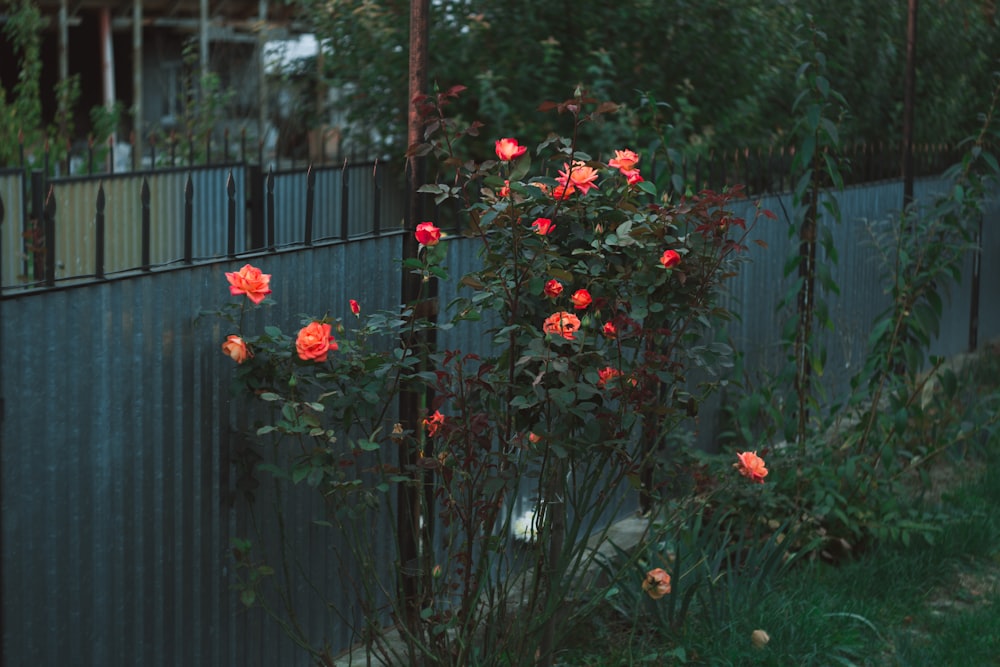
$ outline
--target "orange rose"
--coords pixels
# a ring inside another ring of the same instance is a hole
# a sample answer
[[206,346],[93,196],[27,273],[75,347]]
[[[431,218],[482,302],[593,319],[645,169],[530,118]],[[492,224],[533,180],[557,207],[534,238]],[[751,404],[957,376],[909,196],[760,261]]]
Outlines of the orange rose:
[[352,313],[356,316],[360,316],[360,306],[358,302],[353,299],[349,299],[349,305]]
[[561,336],[567,340],[575,340],[574,333],[579,330],[581,323],[578,317],[566,311],[562,311],[553,314],[546,319],[543,324],[543,332],[547,334],[556,334]]
[[605,337],[609,339],[613,339],[617,338],[617,329],[614,322],[610,321],[603,324],[602,332]]
[[765,466],[765,462],[754,452],[745,452],[741,453],[737,453],[738,462],[732,465],[737,468],[740,474],[754,482],[763,484],[768,472]]
[[588,290],[584,289],[580,289],[573,294],[570,299],[576,309],[579,310],[586,309],[592,302],[592,298]]
[[253,356],[251,352],[243,339],[236,335],[229,335],[226,340],[222,344],[222,351],[234,361],[240,365],[248,358]]
[[575,188],[571,185],[564,185],[560,184],[555,187],[552,193],[553,198],[559,200],[566,200],[575,192]]
[[544,285],[544,294],[550,298],[556,298],[563,292],[563,285],[557,280],[551,279]]
[[646,576],[642,584],[642,588],[652,599],[657,600],[671,592],[671,579],[668,573],[661,568],[656,568],[647,572]]
[[423,222],[417,225],[415,233],[416,240],[423,246],[433,246],[438,244],[441,238],[441,230],[432,222]]
[[436,410],[431,416],[423,420],[423,426],[426,428],[428,437],[434,437],[439,431],[444,424],[445,417],[440,412]]
[[614,158],[607,163],[609,167],[619,169],[623,174],[634,169],[640,158],[633,150],[626,149],[624,150],[616,150]]
[[502,161],[509,161],[522,155],[527,151],[527,147],[519,145],[516,139],[510,138],[505,138],[496,140],[495,145],[496,154]]
[[596,187],[595,181],[599,178],[597,171],[580,160],[575,160],[570,164],[564,163],[564,168],[556,179],[559,184],[567,188],[572,188],[580,191],[581,195],[585,195],[589,190]]
[[673,250],[666,250],[660,258],[660,262],[665,268],[669,269],[680,263],[681,259],[680,254]]
[[259,304],[271,291],[269,287],[270,274],[262,274],[260,270],[247,263],[237,272],[227,272],[225,275],[230,284],[231,295],[245,294],[254,304]]
[[633,185],[640,182],[643,182],[644,180],[637,168],[632,170],[622,170],[621,173],[626,177],[628,185]]
[[613,367],[607,367],[598,371],[598,387],[603,388],[605,387],[607,383],[615,378],[623,375],[622,371]]
[[328,352],[337,350],[338,346],[334,338],[331,334],[331,324],[314,321],[299,331],[296,343],[296,351],[301,360],[308,361],[326,362],[328,357]]

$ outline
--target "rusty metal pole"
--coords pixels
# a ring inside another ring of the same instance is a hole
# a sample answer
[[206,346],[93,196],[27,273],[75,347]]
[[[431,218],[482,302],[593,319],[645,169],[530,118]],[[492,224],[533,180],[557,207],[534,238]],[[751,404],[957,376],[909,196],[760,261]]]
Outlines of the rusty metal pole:
[[913,141],[914,127],[915,83],[916,74],[915,68],[917,29],[917,18],[918,0],[908,0],[907,36],[906,41],[906,60],[904,82],[903,136],[902,175],[904,188],[903,204],[904,209],[913,202],[914,176]]
[[[420,487],[416,484],[399,486],[397,525],[400,554],[400,592],[407,626],[415,635],[420,636],[420,574],[419,570],[420,512]],[[428,29],[429,0],[410,0],[408,129],[407,146],[422,141],[423,129],[422,120],[413,99],[427,91]],[[405,221],[402,252],[404,258],[416,258],[419,248],[414,233],[423,216],[422,200],[418,191],[424,180],[425,165],[422,157],[408,156],[406,166],[408,203]],[[405,391],[400,393],[399,414],[401,424],[419,438],[420,432],[421,394],[416,391]],[[416,307],[416,302],[421,296],[422,284],[421,277],[405,270],[402,275],[401,293],[403,305]],[[400,450],[400,462],[402,470],[416,470],[418,453],[411,448],[403,446]]]

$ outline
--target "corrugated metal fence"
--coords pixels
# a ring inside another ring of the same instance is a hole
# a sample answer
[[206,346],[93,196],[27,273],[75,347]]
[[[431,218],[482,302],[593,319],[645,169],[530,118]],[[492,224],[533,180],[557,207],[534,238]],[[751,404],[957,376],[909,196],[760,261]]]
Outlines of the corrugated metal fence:
[[[229,299],[223,274],[250,260],[272,275],[275,307],[267,317],[289,331],[297,327],[296,313],[323,312],[348,317],[348,298],[357,298],[368,311],[399,306],[401,235],[392,233],[350,240],[316,241],[313,246],[161,267],[46,289],[8,289],[0,300],[0,387],[2,400],[2,594],[4,660],[8,665],[285,666],[306,664],[305,655],[257,610],[243,611],[234,592],[230,538],[250,534],[249,517],[238,497],[248,480],[240,473],[248,451],[240,433],[250,418],[243,405],[229,399],[232,363],[218,351],[226,332],[216,318],[196,320],[196,313]],[[886,183],[848,189],[840,196],[844,222],[834,230],[843,252],[835,276],[843,290],[832,311],[838,326],[830,338],[829,375],[835,383],[858,364],[871,317],[884,303],[861,219],[881,220],[902,201],[901,184]],[[781,267],[790,250],[785,221],[762,221],[754,234],[770,247],[752,250],[753,259],[732,287],[742,317],[731,333],[752,366],[765,367],[780,361],[775,305],[781,293]],[[300,544],[312,545],[307,566],[332,601],[343,584],[323,533],[308,524],[310,508],[305,499],[288,510]],[[968,336],[969,289],[963,284],[953,294],[937,351],[947,353],[962,351]],[[310,605],[298,620],[339,649],[353,640],[334,612],[356,615],[345,603],[333,610]],[[980,340],[1000,335],[1000,314],[994,309],[1000,288],[1000,266],[983,265]],[[451,275],[459,276],[476,266],[476,240],[450,240]],[[316,223],[316,237],[342,237],[342,203],[331,194],[329,207]],[[482,349],[484,332],[471,327],[441,334],[443,348]],[[994,201],[987,212],[983,243],[985,257],[1000,254],[1000,209]],[[231,239],[217,231],[198,252],[226,254]],[[375,212],[348,210],[348,230],[360,230]],[[0,192],[8,212],[21,187],[0,179]],[[275,221],[274,245],[297,239]],[[276,200],[293,187],[276,174],[273,190]],[[454,282],[442,285],[440,299],[446,304],[455,293]],[[218,209],[206,209],[205,218],[224,229]],[[763,205],[782,216],[779,198],[768,198]],[[334,175],[314,190],[343,187]],[[923,193],[944,187],[939,181],[923,181]],[[702,430],[712,431],[712,416],[703,412]],[[156,260],[169,263],[175,257],[165,250]],[[310,591],[298,587],[293,594],[303,601]]]

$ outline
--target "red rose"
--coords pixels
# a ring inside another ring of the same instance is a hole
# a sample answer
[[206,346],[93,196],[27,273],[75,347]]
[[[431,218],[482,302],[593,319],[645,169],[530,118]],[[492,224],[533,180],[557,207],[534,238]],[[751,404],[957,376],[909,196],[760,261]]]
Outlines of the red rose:
[[669,269],[680,263],[681,259],[680,255],[675,250],[666,250],[660,259],[660,263],[666,268]]
[[570,299],[576,309],[581,310],[586,308],[591,304],[592,300],[590,293],[585,289],[580,289],[573,294]]
[[537,233],[544,236],[549,234],[554,229],[555,225],[551,219],[539,217],[532,223],[532,227],[535,231]]
[[418,224],[415,233],[416,240],[423,246],[434,246],[440,241],[441,235],[440,229],[432,222],[423,222]]
[[527,151],[527,147],[519,145],[516,139],[510,138],[505,138],[496,140],[495,145],[496,154],[502,161],[509,161],[522,155]]

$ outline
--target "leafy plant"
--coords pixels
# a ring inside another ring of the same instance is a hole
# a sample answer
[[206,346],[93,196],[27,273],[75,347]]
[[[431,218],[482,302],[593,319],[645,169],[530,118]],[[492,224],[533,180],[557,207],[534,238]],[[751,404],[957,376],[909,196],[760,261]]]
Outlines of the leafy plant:
[[[622,512],[630,484],[640,490],[642,506],[655,513],[675,464],[664,445],[715,384],[689,382],[688,369],[714,372],[726,366],[730,350],[714,339],[714,324],[729,316],[716,302],[720,287],[742,259],[748,223],[728,210],[741,191],[701,192],[673,203],[642,177],[639,154],[625,148],[599,161],[576,146],[579,129],[617,108],[579,93],[567,101],[543,105],[571,121],[571,137],[550,136],[532,151],[512,138],[496,139],[496,158],[480,161],[458,159],[456,148],[478,128],[450,119],[444,110],[462,91],[456,88],[415,101],[426,122],[425,143],[411,147],[411,153],[433,156],[440,166],[439,182],[421,188],[440,203],[456,199],[463,207],[465,243],[478,243],[483,266],[460,279],[469,292],[450,305],[451,320],[438,323],[424,319],[423,294],[399,311],[361,315],[354,329],[331,317],[306,317],[294,338],[270,323],[256,336],[245,332],[246,312],[266,307],[270,278],[251,265],[228,275],[234,293],[249,297],[220,311],[235,327],[223,350],[239,362],[238,379],[268,410],[255,433],[273,444],[264,451],[265,469],[279,486],[309,486],[322,500],[318,523],[337,533],[347,546],[338,558],[364,574],[354,592],[365,618],[360,629],[369,654],[392,655],[411,664],[552,664],[562,636],[602,600],[601,592],[578,592],[577,583],[596,565],[593,545],[607,535],[606,518]],[[415,231],[420,253],[400,263],[424,285],[447,278],[447,240],[433,222],[422,222]],[[493,321],[487,351],[433,350],[417,332]],[[422,424],[394,422],[395,399],[406,390],[429,396]],[[292,621],[295,607],[267,607],[319,663],[328,658],[324,643],[308,639]],[[387,572],[371,525],[386,526],[398,562]],[[383,624],[394,619],[406,647],[402,653],[386,640]],[[293,573],[294,557],[279,546],[273,569]],[[416,500],[399,514],[392,500],[397,492]],[[289,585],[289,574],[250,582]],[[520,516],[518,496],[534,505]],[[405,543],[408,531],[418,542],[413,551]]]

